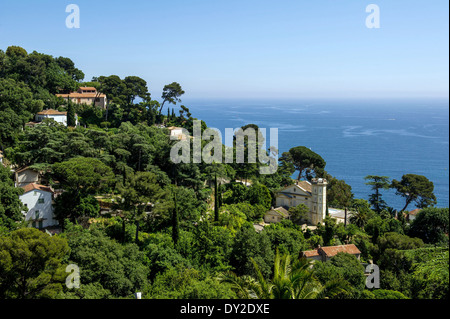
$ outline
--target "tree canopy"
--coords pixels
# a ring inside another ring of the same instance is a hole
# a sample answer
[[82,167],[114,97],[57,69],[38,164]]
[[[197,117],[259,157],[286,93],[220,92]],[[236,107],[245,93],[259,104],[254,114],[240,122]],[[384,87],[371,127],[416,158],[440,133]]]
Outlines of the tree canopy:
[[314,152],[310,149],[304,146],[297,146],[282,154],[280,161],[284,162],[288,164],[292,164],[295,169],[299,172],[297,180],[301,180],[302,176],[304,176],[309,179],[314,176],[311,174],[315,173],[315,175],[321,176],[326,165],[325,160],[318,154]]
[[433,182],[429,181],[425,176],[413,174],[407,174],[403,175],[401,181],[395,180],[392,181],[391,188],[394,188],[396,190],[396,194],[401,196],[405,198],[406,200],[405,206],[403,207],[402,211],[406,210],[409,205],[413,202],[415,202],[417,207],[421,208],[425,208],[436,204],[436,198],[433,192],[434,190],[434,186]]

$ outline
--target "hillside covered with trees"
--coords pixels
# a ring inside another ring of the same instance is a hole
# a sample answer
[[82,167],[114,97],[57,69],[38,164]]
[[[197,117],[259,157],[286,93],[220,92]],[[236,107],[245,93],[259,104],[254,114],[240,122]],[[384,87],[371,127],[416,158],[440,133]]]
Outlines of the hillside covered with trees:
[[[98,75],[88,82],[70,58],[52,56],[12,46],[0,52],[0,149],[4,156],[4,165],[0,165],[0,299],[18,298],[87,299],[131,298],[135,292],[142,292],[144,298],[187,299],[221,299],[246,298],[306,299],[329,298],[354,299],[448,299],[449,273],[448,236],[449,208],[437,208],[432,183],[424,176],[405,173],[400,181],[384,176],[367,176],[367,185],[374,191],[369,199],[354,198],[350,185],[326,172],[326,160],[301,145],[281,155],[277,172],[268,176],[259,173],[260,164],[186,163],[175,164],[170,161],[170,152],[173,145],[167,126],[183,127],[192,134],[194,115],[182,101],[185,92],[177,81],[166,85],[157,98],[150,95],[148,82],[136,76]],[[348,224],[339,223],[329,216],[315,230],[305,229],[298,222],[304,213],[304,207],[291,208],[292,219],[269,225],[259,232],[254,227],[274,205],[275,193],[292,182],[294,172],[301,179],[324,178],[328,179],[327,198],[328,206],[352,211]],[[31,227],[23,218],[24,206],[19,198],[24,190],[15,187],[13,170],[31,166],[58,194],[54,200],[55,215],[62,228],[60,233],[51,235]],[[361,260],[342,252],[325,263],[311,263],[298,257],[301,251],[343,244],[355,244],[361,252]],[[92,105],[72,103],[54,94],[72,92],[83,86],[94,87],[108,97],[108,107],[104,109]],[[26,126],[43,109],[56,109],[67,113],[68,123],[74,123],[73,116],[78,115],[79,126],[63,126],[49,119],[32,127]],[[380,289],[367,289],[364,264],[371,261],[380,267]],[[392,208],[383,200],[382,193],[390,187],[405,199],[405,207]],[[76,264],[81,270],[79,289],[68,288],[66,266]],[[412,222],[405,213],[413,205],[422,210]],[[248,187],[238,181],[251,181]],[[209,123],[202,122],[203,132]]]

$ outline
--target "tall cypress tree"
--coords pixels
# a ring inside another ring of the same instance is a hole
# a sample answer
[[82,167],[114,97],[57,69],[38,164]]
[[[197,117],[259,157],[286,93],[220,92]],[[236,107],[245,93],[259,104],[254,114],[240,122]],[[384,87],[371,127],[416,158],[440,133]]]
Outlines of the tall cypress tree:
[[178,214],[177,201],[176,190],[174,189],[172,189],[173,193],[174,203],[174,207],[172,217],[172,238],[175,246],[176,246],[179,238],[179,227]]
[[67,117],[67,125],[73,127],[76,125],[75,116],[75,112],[73,103],[71,102],[69,98],[68,99]]
[[214,188],[215,196],[214,194],[215,200],[214,211],[215,215],[214,217],[214,221],[217,222],[219,221],[219,204],[218,191],[217,174],[215,172],[214,185],[215,190]]

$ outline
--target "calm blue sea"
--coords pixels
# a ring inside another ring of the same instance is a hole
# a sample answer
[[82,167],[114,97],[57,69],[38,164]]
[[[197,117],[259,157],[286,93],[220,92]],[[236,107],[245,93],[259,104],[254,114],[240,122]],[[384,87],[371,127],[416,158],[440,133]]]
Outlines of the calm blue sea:
[[[424,175],[434,183],[436,196],[438,200],[438,207],[449,207],[449,100],[347,100],[281,100],[186,100],[182,103],[188,106],[194,117],[204,120],[208,126],[219,129],[224,137],[225,128],[237,128],[250,123],[255,124],[262,128],[279,128],[279,146],[280,154],[296,146],[306,146],[322,156],[327,163],[326,169],[331,175],[344,180],[351,185],[356,198],[368,199],[370,187],[365,185],[364,177],[368,175],[384,175],[394,179],[401,179],[402,175],[410,173]],[[404,206],[404,199],[395,195],[394,190],[384,191],[384,198],[390,206],[400,209]],[[415,208],[412,203],[408,208],[411,210]]]

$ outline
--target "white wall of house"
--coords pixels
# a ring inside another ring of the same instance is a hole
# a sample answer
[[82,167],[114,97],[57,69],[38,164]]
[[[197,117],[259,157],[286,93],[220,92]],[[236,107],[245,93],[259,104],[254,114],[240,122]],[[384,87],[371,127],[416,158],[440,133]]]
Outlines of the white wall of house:
[[64,125],[67,126],[67,116],[65,115],[43,115],[38,114],[35,118],[36,121],[42,121],[45,119],[50,118],[54,120],[59,123]]
[[322,223],[326,216],[326,183],[317,182],[312,184],[312,201],[311,220],[312,224],[317,225],[315,224]]
[[37,189],[28,192],[20,196],[20,200],[27,206],[28,210],[27,212],[23,212],[26,221],[30,221],[34,227],[39,228],[43,228],[58,225],[58,223],[54,217],[54,213],[52,204],[53,194],[49,192]]

